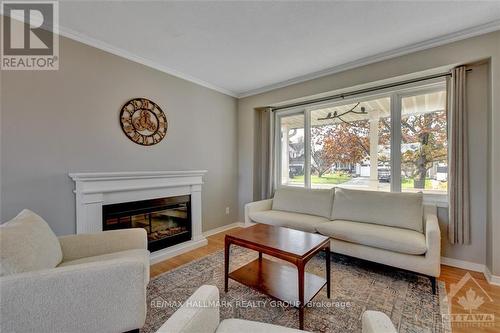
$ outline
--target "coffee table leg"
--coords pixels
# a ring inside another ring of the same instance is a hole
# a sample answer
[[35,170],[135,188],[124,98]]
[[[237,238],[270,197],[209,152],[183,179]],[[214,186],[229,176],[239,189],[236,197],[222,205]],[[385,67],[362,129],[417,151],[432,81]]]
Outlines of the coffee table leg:
[[228,292],[228,284],[229,264],[230,245],[230,241],[226,238],[225,237],[225,242],[224,261],[224,286],[225,292]]
[[330,298],[331,280],[331,264],[330,257],[331,255],[330,248],[328,245],[325,249],[326,265],[326,271],[327,291],[327,298]]
[[298,269],[298,275],[299,307],[299,327],[302,331],[304,328],[304,305],[305,307],[304,300],[304,265],[303,263],[299,263],[297,267]]

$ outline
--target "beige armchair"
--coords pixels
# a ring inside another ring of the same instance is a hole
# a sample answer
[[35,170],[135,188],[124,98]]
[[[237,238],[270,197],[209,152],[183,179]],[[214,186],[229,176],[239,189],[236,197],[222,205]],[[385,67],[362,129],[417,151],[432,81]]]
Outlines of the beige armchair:
[[0,331],[5,333],[12,332],[124,332],[140,328],[144,325],[146,314],[146,287],[149,280],[149,254],[145,229],[128,229],[88,234],[65,236],[57,238],[43,218],[25,209],[14,219],[0,226],[0,316]]
[[[203,285],[196,290],[184,303],[155,333],[267,333],[307,333],[306,331],[265,323],[240,319],[227,319],[220,321],[219,300],[219,289],[215,286],[207,285]],[[381,312],[377,311],[365,311],[362,316],[362,333],[398,333],[388,316]]]
[[308,333],[304,331],[270,324],[253,321],[238,319],[227,319],[220,322],[219,301],[219,289],[215,286],[207,285],[203,285],[195,291],[177,311],[158,329],[156,333],[257,333]]

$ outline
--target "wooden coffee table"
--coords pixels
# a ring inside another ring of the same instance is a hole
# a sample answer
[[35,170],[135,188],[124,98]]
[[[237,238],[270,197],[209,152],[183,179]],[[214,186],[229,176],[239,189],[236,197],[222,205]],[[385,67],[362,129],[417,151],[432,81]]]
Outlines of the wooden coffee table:
[[[272,226],[264,224],[258,224],[225,235],[225,292],[228,292],[228,278],[232,279],[265,294],[299,308],[299,324],[301,330],[304,326],[304,308],[326,284],[327,288],[327,297],[330,298],[330,241],[328,237],[322,235],[281,227]],[[254,250],[259,252],[259,258],[229,273],[230,244],[232,244]],[[306,263],[320,251],[325,251],[326,257],[326,279],[310,273],[305,272]],[[263,253],[294,264],[297,268],[261,257]]]

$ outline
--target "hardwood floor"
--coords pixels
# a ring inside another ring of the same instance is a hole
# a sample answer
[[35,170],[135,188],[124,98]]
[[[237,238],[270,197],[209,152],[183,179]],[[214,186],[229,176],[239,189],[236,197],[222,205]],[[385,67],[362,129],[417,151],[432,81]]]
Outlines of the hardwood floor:
[[476,297],[478,296],[483,298],[484,303],[471,313],[490,314],[494,315],[494,321],[490,323],[483,323],[478,328],[476,323],[469,325],[457,323],[453,324],[452,327],[454,333],[483,332],[487,333],[500,332],[500,286],[496,286],[489,284],[483,274],[479,272],[470,271],[448,266],[442,265],[441,274],[438,280],[445,282],[448,295],[450,293],[452,284],[457,284],[468,272],[480,286],[480,289],[472,281],[468,281],[456,296],[452,298],[451,309],[451,313],[464,313],[463,306],[458,302],[460,297],[467,297],[467,291],[471,290],[476,293]]
[[[500,286],[494,286],[489,284],[482,273],[465,270],[449,266],[442,265],[441,273],[439,280],[445,282],[448,294],[450,293],[452,284],[457,284],[468,272],[479,285],[480,289],[472,280],[468,280],[464,286],[452,299],[451,304],[451,313],[467,314],[468,313],[459,302],[460,297],[464,297],[460,303],[464,304],[464,299],[469,301],[469,308],[471,308],[473,314],[490,314],[494,315],[494,322],[478,324],[478,322],[471,324],[465,324],[456,322],[452,324],[453,333],[459,333],[480,332],[487,333],[500,332]],[[227,232],[223,232],[207,237],[208,241],[207,245],[151,266],[151,276],[152,278],[158,275],[217,251],[224,249],[224,237]],[[471,289],[476,295],[470,295],[467,299],[467,293]],[[476,309],[473,308],[483,301]]]
[[150,273],[151,278],[168,271],[173,269],[177,267],[215,252],[224,249],[224,237],[226,232],[223,232],[207,237],[208,243],[207,245],[185,253],[158,263],[151,266]]

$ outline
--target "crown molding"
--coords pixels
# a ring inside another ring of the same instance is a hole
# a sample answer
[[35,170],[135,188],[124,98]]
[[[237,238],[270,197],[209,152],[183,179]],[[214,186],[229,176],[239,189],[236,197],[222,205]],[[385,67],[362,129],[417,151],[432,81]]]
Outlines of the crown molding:
[[110,53],[132,61],[160,71],[176,77],[196,84],[233,97],[238,97],[238,93],[215,85],[197,78],[151,60],[122,49],[75,31],[59,25],[59,35]]
[[500,30],[500,20],[496,20],[484,24],[465,29],[452,33],[444,35],[421,42],[416,43],[400,48],[370,56],[361,58],[344,64],[332,67],[277,83],[254,89],[238,94],[237,98],[243,98],[267,92],[295,84],[330,75],[363,66],[416,52],[447,44],[457,41],[477,36],[495,31]]

